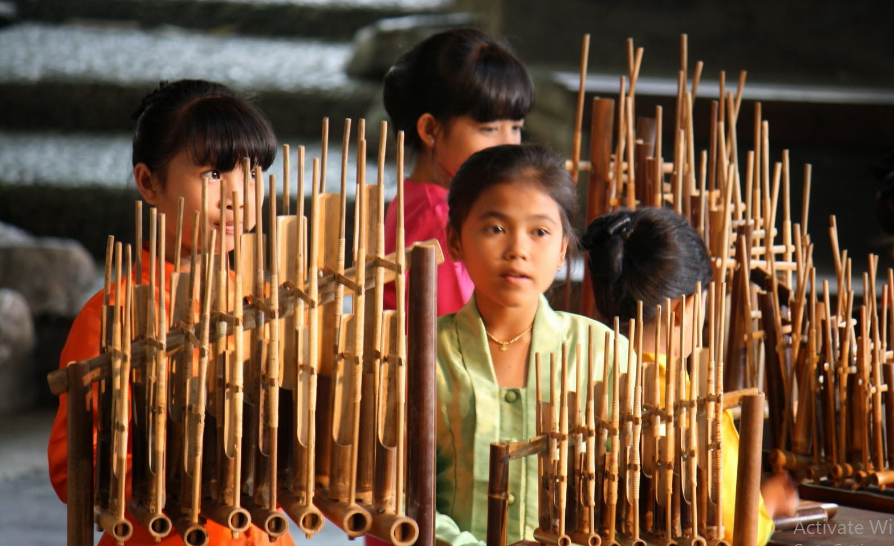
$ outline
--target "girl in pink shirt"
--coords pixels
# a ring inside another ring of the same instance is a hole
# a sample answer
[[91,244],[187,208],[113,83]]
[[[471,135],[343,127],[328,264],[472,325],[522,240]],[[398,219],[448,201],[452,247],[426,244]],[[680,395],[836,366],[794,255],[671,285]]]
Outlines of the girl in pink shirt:
[[[436,34],[416,45],[394,64],[384,78],[384,103],[395,131],[404,131],[406,148],[416,157],[404,187],[405,244],[437,238],[445,255],[445,261],[438,268],[438,315],[457,312],[470,298],[474,287],[462,262],[454,262],[446,253],[447,195],[451,182],[460,165],[475,152],[495,145],[520,143],[524,117],[532,107],[534,96],[533,82],[527,70],[506,45],[476,29],[455,29]],[[397,217],[396,205],[388,207],[385,219],[386,252],[394,252]],[[388,285],[385,292],[385,308],[395,308],[394,286]]]

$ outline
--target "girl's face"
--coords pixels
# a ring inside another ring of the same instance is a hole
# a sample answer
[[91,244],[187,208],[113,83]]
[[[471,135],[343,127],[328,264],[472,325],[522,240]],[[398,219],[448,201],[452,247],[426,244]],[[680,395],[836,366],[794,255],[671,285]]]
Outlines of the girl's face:
[[[209,229],[217,230],[217,242],[214,249],[219,249],[220,236],[226,236],[225,247],[229,253],[235,246],[235,222],[242,222],[245,208],[249,211],[248,223],[242,227],[244,232],[252,229],[256,223],[255,204],[255,179],[251,178],[248,195],[244,195],[244,177],[242,165],[238,164],[233,170],[226,172],[217,171],[212,166],[195,164],[186,151],[181,151],[168,164],[164,182],[160,178],[163,173],[151,172],[145,164],[138,164],[134,169],[135,180],[145,201],[166,216],[166,253],[173,258],[175,250],[174,244],[181,244],[181,265],[189,261],[192,248],[194,213],[202,210],[202,193],[203,177],[208,177],[207,200],[207,213]],[[182,241],[176,242],[176,225],[180,197],[184,198],[184,212]],[[225,182],[226,198],[221,197],[221,179]],[[238,197],[238,206],[234,206],[232,195],[235,190]]]
[[487,122],[480,122],[467,115],[453,117],[443,125],[439,125],[424,145],[431,148],[436,178],[450,182],[464,161],[474,153],[483,149],[503,144],[520,144],[524,121],[504,119]]
[[458,233],[453,228],[448,228],[448,247],[454,259],[463,261],[475,286],[476,300],[480,308],[487,306],[518,308],[533,305],[535,309],[540,297],[551,285],[558,269],[563,265],[567,244],[563,231],[561,212],[558,204],[535,185],[528,183],[508,182],[495,185],[483,191],[472,206]]

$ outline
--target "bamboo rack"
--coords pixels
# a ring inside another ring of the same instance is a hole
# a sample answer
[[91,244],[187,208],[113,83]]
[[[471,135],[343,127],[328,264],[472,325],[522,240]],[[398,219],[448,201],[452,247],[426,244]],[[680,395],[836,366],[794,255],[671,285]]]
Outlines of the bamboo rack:
[[[380,148],[377,184],[367,185],[365,123],[361,120],[357,137],[358,173],[346,173],[352,122],[346,119],[340,193],[324,194],[322,163],[314,157],[310,184],[305,185],[305,157],[300,146],[298,166],[299,197],[293,215],[289,197],[290,163],[284,165],[282,211],[277,211],[276,176],[270,175],[268,225],[243,234],[252,201],[254,218],[263,218],[264,174],[244,163],[243,188],[203,186],[201,211],[195,211],[190,271],[165,274],[165,217],[150,209],[149,261],[133,256],[131,246],[109,239],[99,356],[48,374],[52,392],[68,394],[69,490],[69,545],[92,544],[94,523],[123,543],[133,533],[126,509],[158,539],[176,531],[189,546],[205,546],[209,539],[202,517],[220,523],[236,537],[254,523],[273,540],[288,531],[288,515],[309,538],[323,527],[324,515],[354,538],[369,533],[395,545],[434,544],[434,401],[436,265],[444,260],[436,240],[417,244],[391,255],[384,255],[384,136]],[[224,234],[210,228],[211,191],[220,195],[220,215],[226,214],[226,201],[246,215],[234,224],[234,252],[228,257]],[[383,311],[383,284],[401,279],[410,272],[407,312],[400,298],[398,311]],[[345,263],[347,179],[356,181],[353,265]],[[361,421],[374,423],[379,449],[361,450]],[[94,412],[98,414],[97,464],[94,469],[90,444]],[[332,206],[341,212],[338,225],[322,222]],[[128,436],[132,443],[133,472],[126,473]],[[91,403],[92,384],[101,385],[98,405]],[[397,247],[403,249],[403,218],[400,214]],[[311,202],[309,218],[304,211],[305,187]],[[133,483],[133,497],[125,503],[125,487]],[[365,484],[362,468],[376,469]],[[398,165],[403,161],[402,139],[398,139]],[[177,235],[183,233],[182,200]],[[406,324],[411,324],[412,342],[406,342]],[[137,225],[142,225],[142,207],[137,205]],[[320,459],[320,444],[326,444],[326,460]],[[327,242],[336,241],[334,254]],[[178,264],[181,250],[173,249]]]

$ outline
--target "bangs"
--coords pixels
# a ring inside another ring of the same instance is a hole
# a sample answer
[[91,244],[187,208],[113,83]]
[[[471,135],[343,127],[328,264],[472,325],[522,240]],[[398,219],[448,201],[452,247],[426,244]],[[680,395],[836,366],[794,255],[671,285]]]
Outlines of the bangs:
[[231,171],[245,158],[249,158],[252,168],[259,166],[266,171],[272,163],[276,152],[276,139],[263,113],[254,107],[225,96],[215,96],[196,101],[186,106],[181,117],[183,121],[172,136],[174,140],[182,143],[184,148],[188,150],[193,161],[198,165],[208,165],[219,171]]
[[458,109],[452,115],[469,115],[479,122],[488,122],[501,119],[519,120],[524,119],[531,109],[534,101],[534,85],[528,72],[518,60],[488,54],[489,48],[484,46],[478,58],[466,68],[465,77],[460,77],[459,96],[456,102]]

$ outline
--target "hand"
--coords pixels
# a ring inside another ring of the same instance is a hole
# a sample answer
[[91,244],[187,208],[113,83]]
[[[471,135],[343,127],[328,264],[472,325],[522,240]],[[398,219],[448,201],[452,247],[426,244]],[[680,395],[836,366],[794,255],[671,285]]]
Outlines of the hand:
[[799,497],[796,485],[787,472],[779,472],[764,480],[761,486],[761,492],[767,512],[772,519],[794,516],[797,512],[799,501]]

